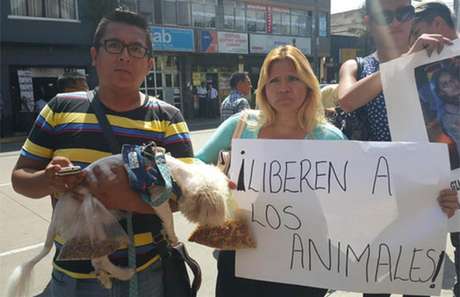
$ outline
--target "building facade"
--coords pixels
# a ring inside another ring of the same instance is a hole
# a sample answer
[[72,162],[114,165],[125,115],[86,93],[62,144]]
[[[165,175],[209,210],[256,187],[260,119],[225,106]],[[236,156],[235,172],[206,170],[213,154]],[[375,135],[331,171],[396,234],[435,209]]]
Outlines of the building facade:
[[[308,0],[286,0],[282,1],[252,0],[247,1],[221,0],[112,0],[117,5],[123,5],[143,15],[149,22],[154,47],[155,67],[148,76],[141,88],[149,94],[154,95],[180,108],[188,119],[193,116],[193,89],[203,83],[212,83],[219,93],[221,100],[229,91],[229,76],[236,71],[247,71],[256,85],[264,57],[270,49],[282,44],[294,44],[308,57],[319,77],[325,76],[326,63],[330,53],[330,1]],[[1,97],[4,115],[1,129],[4,136],[27,132],[35,116],[34,102],[43,98],[48,99],[55,95],[55,83],[58,76],[69,69],[87,73],[90,86],[94,86],[97,80],[90,64],[89,49],[91,45],[91,39],[98,13],[94,13],[95,0],[1,0],[0,19],[7,26],[2,26],[1,43]],[[111,0],[100,0],[105,3]]]
[[85,9],[77,0],[31,1],[8,0],[0,2],[1,42],[1,70],[0,91],[2,119],[0,129],[2,136],[10,136],[16,133],[23,133],[29,130],[36,115],[35,102],[41,99],[48,99],[56,95],[56,83],[57,77],[67,71],[79,71],[86,74],[89,70],[90,60],[88,49],[91,43],[91,27],[82,14]]

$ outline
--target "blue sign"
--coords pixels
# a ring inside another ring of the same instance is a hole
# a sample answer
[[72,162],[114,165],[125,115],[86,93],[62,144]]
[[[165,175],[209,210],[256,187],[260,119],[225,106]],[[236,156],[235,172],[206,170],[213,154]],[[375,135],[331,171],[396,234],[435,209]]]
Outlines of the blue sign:
[[163,27],[151,26],[150,31],[152,36],[153,48],[154,51],[170,51],[193,52],[194,50],[194,31],[191,29],[186,29]]

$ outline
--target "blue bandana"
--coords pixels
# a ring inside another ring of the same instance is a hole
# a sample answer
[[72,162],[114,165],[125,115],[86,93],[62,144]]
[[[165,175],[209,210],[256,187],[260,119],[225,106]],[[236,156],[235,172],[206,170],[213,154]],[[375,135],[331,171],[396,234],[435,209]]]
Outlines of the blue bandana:
[[[140,193],[143,200],[153,207],[158,206],[167,201],[173,191],[173,184],[169,169],[166,164],[164,149],[157,148],[154,142],[144,146],[125,144],[122,147],[122,154],[124,165],[128,175],[130,186],[136,191]],[[163,191],[158,195],[154,197],[148,190],[156,186],[160,186],[164,187]]]

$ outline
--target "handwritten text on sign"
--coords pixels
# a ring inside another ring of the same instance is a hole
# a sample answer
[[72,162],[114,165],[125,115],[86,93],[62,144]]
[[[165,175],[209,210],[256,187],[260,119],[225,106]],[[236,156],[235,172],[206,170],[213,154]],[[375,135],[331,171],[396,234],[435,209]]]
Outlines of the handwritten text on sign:
[[274,140],[254,140],[241,139],[233,141],[231,177],[237,184],[236,198],[241,208],[246,210],[257,241],[258,249],[237,251],[236,276],[247,278],[360,292],[379,293],[405,293],[434,295],[439,294],[442,277],[441,265],[444,254],[447,220],[437,204],[436,198],[440,190],[448,187],[449,168],[445,147],[437,144],[383,143],[365,143],[342,141]]

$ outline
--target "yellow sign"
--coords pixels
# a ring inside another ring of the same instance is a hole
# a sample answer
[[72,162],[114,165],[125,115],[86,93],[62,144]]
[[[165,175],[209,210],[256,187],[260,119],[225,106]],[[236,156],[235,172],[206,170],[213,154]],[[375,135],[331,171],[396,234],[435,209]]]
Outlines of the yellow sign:
[[346,61],[350,59],[355,59],[357,55],[357,49],[353,48],[344,48],[340,49],[340,63],[344,63]]
[[193,72],[192,75],[192,83],[194,86],[198,86],[202,84],[200,83],[203,81],[205,81],[205,73],[201,72]]

